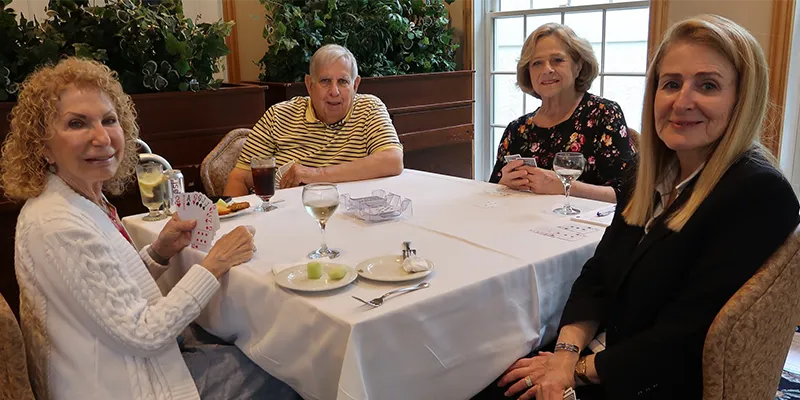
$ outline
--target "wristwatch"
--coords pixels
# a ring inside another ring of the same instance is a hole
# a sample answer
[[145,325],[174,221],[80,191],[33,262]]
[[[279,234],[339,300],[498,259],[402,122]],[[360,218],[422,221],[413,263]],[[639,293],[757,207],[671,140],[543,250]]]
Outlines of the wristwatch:
[[575,367],[575,375],[583,384],[588,385],[592,384],[592,383],[586,374],[586,357],[581,357]]

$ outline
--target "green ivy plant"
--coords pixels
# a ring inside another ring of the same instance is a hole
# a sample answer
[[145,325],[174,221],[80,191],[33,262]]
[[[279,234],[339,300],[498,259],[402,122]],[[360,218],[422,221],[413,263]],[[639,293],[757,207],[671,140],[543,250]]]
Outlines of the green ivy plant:
[[212,75],[221,70],[220,58],[230,53],[224,39],[231,33],[233,22],[195,23],[183,15],[180,0],[147,1],[144,5],[140,0],[108,0],[104,6],[89,6],[89,0],[49,0],[48,19],[42,25],[45,37],[58,44],[60,54],[91,58],[103,62],[118,73],[124,89],[129,93],[215,89],[223,82]]
[[43,38],[37,22],[26,20],[23,15],[19,15],[19,22],[17,22],[17,13],[10,5],[12,0],[0,0],[0,101],[15,100],[19,85],[27,75],[34,71],[37,65],[43,61],[55,61],[58,57],[58,45],[52,41]]
[[[262,35],[268,42],[269,48],[258,64],[262,71],[259,77],[261,81],[300,82],[307,72],[310,59],[316,49],[326,44],[335,43],[348,48],[356,57],[360,75],[365,77],[448,71],[455,70],[455,52],[458,46],[455,42],[447,11],[442,0],[260,0],[267,10],[267,23]],[[448,5],[455,0],[444,0]]]

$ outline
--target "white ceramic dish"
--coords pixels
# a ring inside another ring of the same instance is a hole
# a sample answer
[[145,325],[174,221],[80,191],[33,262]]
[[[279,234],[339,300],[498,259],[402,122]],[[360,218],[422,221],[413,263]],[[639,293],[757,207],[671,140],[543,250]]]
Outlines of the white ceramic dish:
[[252,205],[246,209],[224,215],[220,215],[219,217],[222,221],[222,219],[226,219],[233,218],[240,215],[245,214],[252,212],[255,207]]
[[371,258],[363,261],[356,266],[356,270],[360,276],[372,280],[388,282],[400,282],[413,280],[422,278],[430,274],[434,268],[434,263],[427,259],[425,259],[430,269],[426,271],[411,273],[406,272],[402,267],[403,259],[401,255],[387,255]]
[[[309,279],[307,275],[307,268],[306,264],[302,264],[288,268],[280,272],[275,278],[277,284],[288,289],[299,291],[312,292],[318,292],[331,290],[340,288],[348,285],[356,279],[357,275],[356,271],[351,267],[341,264],[329,263],[325,262],[324,273],[320,279]],[[329,266],[344,266],[347,270],[346,276],[339,280],[333,280],[328,277]]]

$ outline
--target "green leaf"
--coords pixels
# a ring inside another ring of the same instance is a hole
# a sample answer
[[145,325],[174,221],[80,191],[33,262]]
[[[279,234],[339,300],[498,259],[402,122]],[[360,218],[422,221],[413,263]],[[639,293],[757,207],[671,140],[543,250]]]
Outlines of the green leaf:
[[185,59],[180,59],[182,60],[177,61],[174,65],[175,70],[182,76],[186,75],[187,71],[188,73],[190,69],[191,68],[189,64]]
[[189,84],[186,82],[180,82],[178,86],[178,90],[181,91],[188,91],[189,89]]

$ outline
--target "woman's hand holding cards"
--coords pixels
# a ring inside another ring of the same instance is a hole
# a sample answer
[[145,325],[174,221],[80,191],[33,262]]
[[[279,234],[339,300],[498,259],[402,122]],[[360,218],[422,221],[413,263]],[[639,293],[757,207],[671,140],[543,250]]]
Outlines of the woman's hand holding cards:
[[507,163],[501,170],[501,178],[498,183],[516,190],[528,190],[527,186],[529,182],[527,178],[528,173],[525,169],[519,168],[524,165],[524,160],[518,159]]

